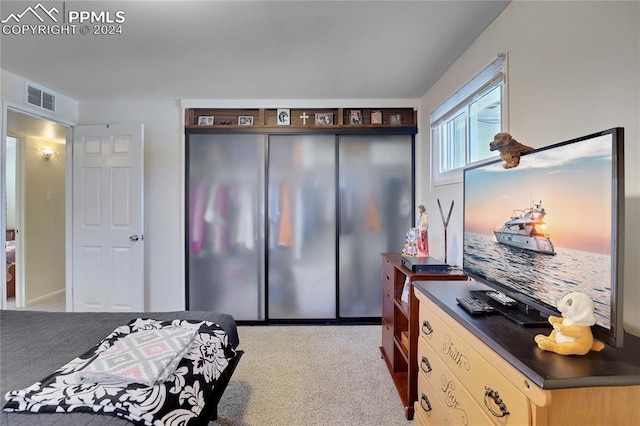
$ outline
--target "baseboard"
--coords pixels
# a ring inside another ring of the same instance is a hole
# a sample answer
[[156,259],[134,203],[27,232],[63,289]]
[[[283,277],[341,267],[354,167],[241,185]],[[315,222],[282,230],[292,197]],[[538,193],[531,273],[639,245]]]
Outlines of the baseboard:
[[26,306],[27,307],[44,303],[48,302],[50,300],[55,299],[61,296],[64,296],[66,292],[66,289],[60,289],[60,290],[52,292],[48,294],[32,299],[27,301]]

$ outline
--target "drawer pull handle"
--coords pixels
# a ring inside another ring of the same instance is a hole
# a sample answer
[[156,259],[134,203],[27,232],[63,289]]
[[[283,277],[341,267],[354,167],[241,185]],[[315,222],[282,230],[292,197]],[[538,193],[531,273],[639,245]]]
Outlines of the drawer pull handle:
[[[426,335],[430,335],[432,332],[433,334],[433,329],[429,322],[425,320],[422,325],[422,332]],[[425,330],[426,328],[426,332]]]
[[[506,406],[500,397],[498,392],[489,387],[485,387],[485,394],[484,403],[488,410],[496,417],[504,417],[510,414],[506,407]],[[489,401],[489,399],[493,400],[493,402],[500,410],[500,414],[494,409]]]
[[423,356],[421,360],[421,368],[424,373],[428,373],[432,371],[432,368],[429,362],[427,357]]
[[425,412],[428,412],[432,410],[432,407],[428,398],[426,394],[422,393],[421,399],[420,402],[421,406]]

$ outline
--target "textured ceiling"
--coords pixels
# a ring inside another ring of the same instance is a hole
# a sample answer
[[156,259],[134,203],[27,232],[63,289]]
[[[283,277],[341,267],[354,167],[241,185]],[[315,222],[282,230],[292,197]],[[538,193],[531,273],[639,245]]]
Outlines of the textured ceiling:
[[[244,99],[373,99],[416,98],[422,96],[504,9],[509,2],[494,1],[140,1],[42,2],[44,8],[58,7],[58,23],[69,20],[71,11],[107,12],[112,21],[124,16],[119,35],[80,35],[81,25],[76,21],[76,33],[61,35],[2,34],[0,57],[2,68],[76,100]],[[3,21],[38,1],[3,1],[0,11]],[[36,19],[28,12],[20,18],[22,24]]]

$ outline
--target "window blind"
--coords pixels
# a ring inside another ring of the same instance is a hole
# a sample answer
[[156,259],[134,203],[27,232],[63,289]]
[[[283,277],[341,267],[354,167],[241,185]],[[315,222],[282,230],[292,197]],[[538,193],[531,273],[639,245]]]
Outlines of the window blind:
[[430,117],[431,127],[437,126],[452,112],[472,101],[476,97],[481,95],[484,90],[500,81],[504,80],[505,76],[506,54],[501,52],[496,59],[445,101],[433,110]]

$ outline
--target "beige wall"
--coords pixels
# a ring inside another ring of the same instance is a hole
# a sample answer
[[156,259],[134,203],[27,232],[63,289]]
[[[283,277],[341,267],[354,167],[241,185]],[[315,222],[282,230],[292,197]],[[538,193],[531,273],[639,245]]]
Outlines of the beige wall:
[[[51,295],[65,290],[65,199],[65,146],[46,140],[26,137],[25,166],[25,223],[22,231],[25,250],[25,266],[26,302],[27,306]],[[41,151],[43,147],[48,147],[57,152],[50,160],[44,160]],[[51,193],[51,200],[46,199],[46,193]]]
[[15,228],[16,224],[16,145],[16,140],[9,136],[7,139],[5,155],[6,169],[5,173],[6,179],[5,183],[6,193],[6,228]]
[[420,141],[418,151],[421,165],[418,177],[417,201],[424,202],[432,216],[430,235],[433,254],[443,256],[443,227],[439,218],[437,197],[447,208],[452,199],[457,203],[448,229],[450,263],[461,265],[462,251],[462,183],[432,187],[430,179],[429,114],[439,104],[494,59],[499,52],[508,52],[508,84],[509,116],[507,130],[521,142],[534,147],[541,147],[620,125],[625,128],[625,153],[626,217],[624,289],[624,321],[626,330],[640,335],[640,244],[640,142],[640,61],[640,2],[563,2],[515,1],[509,6],[425,95],[422,100]]

